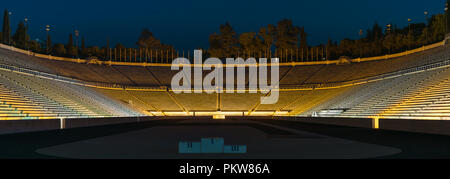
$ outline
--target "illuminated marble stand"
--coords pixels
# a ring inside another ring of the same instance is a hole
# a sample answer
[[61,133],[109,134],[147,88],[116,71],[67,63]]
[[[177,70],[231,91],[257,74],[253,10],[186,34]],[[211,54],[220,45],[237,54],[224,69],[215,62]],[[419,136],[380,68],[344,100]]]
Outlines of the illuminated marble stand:
[[202,137],[201,142],[179,142],[179,153],[198,154],[204,153],[207,154],[223,154],[221,153],[230,154],[237,154],[246,153],[247,151],[247,146],[245,145],[224,145],[224,138],[203,138]]

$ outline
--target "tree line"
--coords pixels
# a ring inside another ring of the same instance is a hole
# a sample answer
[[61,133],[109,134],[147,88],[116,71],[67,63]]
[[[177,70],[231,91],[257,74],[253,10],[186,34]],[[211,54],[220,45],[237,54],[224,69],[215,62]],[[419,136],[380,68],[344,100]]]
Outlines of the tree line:
[[[360,38],[355,40],[351,39],[343,39],[339,43],[330,39],[326,44],[322,44],[315,46],[309,46],[307,43],[307,34],[304,27],[294,26],[291,20],[285,19],[278,22],[277,25],[270,25],[260,28],[259,32],[249,32],[238,34],[234,31],[230,24],[226,23],[220,26],[219,32],[210,35],[209,40],[210,44],[209,51],[210,56],[222,58],[228,57],[247,56],[245,55],[256,56],[262,54],[269,57],[273,56],[289,58],[293,55],[296,60],[305,59],[312,59],[316,60],[327,59],[336,59],[342,56],[346,56],[354,58],[376,56],[400,52],[416,48],[443,40],[448,32],[450,22],[448,17],[448,13],[435,15],[428,19],[428,23],[409,23],[405,28],[399,28],[394,24],[379,25],[376,21],[373,27],[365,31],[361,29],[359,32]],[[276,53],[272,56],[270,53]]]

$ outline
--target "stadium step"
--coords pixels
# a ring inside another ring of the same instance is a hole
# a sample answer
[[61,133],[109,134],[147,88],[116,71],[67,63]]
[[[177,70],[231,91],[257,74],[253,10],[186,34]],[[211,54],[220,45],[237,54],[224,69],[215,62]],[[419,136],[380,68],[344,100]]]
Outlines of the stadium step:
[[426,110],[450,110],[450,104],[449,104],[445,106],[429,106],[422,109]]
[[0,117],[0,120],[37,120],[41,118],[38,117]]
[[9,108],[4,107],[0,107],[0,112],[5,111],[17,111],[17,109],[8,107]]

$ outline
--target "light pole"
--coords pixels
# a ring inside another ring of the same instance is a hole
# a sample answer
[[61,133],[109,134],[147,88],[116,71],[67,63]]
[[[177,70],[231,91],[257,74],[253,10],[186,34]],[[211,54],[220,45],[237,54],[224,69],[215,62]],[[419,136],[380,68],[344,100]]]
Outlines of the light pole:
[[428,25],[429,27],[428,20],[428,11],[425,11],[424,14],[426,17],[426,35],[425,33],[426,37],[426,46],[428,43],[428,32],[429,30]]
[[78,59],[78,41],[79,31],[77,30],[75,30],[75,39],[76,49],[75,47],[77,57]]
[[390,40],[391,42],[391,37],[392,39],[391,34],[391,29],[392,25],[391,24],[387,24],[386,26],[387,28],[387,32],[389,36],[389,40],[388,38],[389,42],[388,40],[389,45],[389,49],[388,50],[390,55],[391,53],[391,45],[392,47]]
[[360,43],[360,58],[362,58],[362,49],[363,51],[362,42],[362,37],[364,33],[362,29],[360,29],[359,33],[361,45]]
[[411,33],[411,25],[412,19],[408,18],[408,29],[409,27],[408,36],[408,50],[412,49],[411,48],[412,38],[413,37]]
[[36,38],[36,42],[37,44],[35,46],[35,51],[37,52],[38,49],[37,49],[40,43],[40,42],[39,38]]
[[[10,36],[11,32],[11,28],[9,31],[10,34],[8,34],[8,44],[11,45],[11,34]],[[13,24],[12,21],[11,15],[12,17],[12,12],[10,11],[7,13],[9,14],[9,18],[11,19],[11,22],[10,24]]]
[[445,10],[445,23],[446,21],[445,26],[445,35],[444,36],[449,33],[448,30],[448,3],[447,1],[446,6],[444,10]]
[[25,35],[24,33],[25,37],[24,35],[25,43],[25,47],[27,50],[28,51],[29,50],[28,47],[27,33],[28,29],[28,18],[26,18],[24,19],[25,25]]
[[49,54],[49,44],[50,46],[48,39],[49,41],[49,37],[50,25],[46,25],[46,29],[44,30],[46,30],[47,40],[46,49],[47,47],[47,54]]

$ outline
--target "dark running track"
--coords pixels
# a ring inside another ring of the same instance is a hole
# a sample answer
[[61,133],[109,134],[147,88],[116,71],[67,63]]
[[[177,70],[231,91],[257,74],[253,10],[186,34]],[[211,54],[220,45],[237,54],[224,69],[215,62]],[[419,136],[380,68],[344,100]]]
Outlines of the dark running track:
[[[59,157],[44,155],[36,152],[37,150],[72,143],[98,138],[118,135],[119,136],[138,131],[146,130],[158,127],[174,127],[193,126],[198,127],[225,126],[227,127],[240,126],[250,127],[263,132],[272,137],[285,136],[293,135],[291,132],[275,127],[270,127],[270,125],[286,128],[294,129],[305,133],[302,137],[314,139],[314,135],[321,136],[326,136],[369,144],[376,144],[373,146],[378,146],[390,148],[400,149],[402,152],[384,156],[379,156],[374,158],[388,159],[391,158],[450,158],[450,136],[412,133],[380,130],[376,130],[361,128],[345,127],[303,123],[291,121],[258,120],[258,123],[269,124],[269,125],[247,124],[236,123],[230,122],[224,123],[212,121],[203,121],[197,122],[178,120],[159,120],[147,122],[115,125],[51,131],[37,132],[18,134],[0,135],[0,158],[9,158],[54,159],[59,159]],[[313,133],[313,137],[308,135]],[[239,122],[245,121],[241,119]]]

